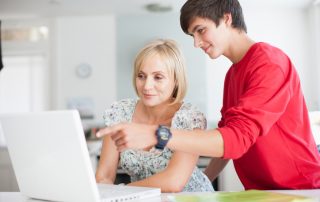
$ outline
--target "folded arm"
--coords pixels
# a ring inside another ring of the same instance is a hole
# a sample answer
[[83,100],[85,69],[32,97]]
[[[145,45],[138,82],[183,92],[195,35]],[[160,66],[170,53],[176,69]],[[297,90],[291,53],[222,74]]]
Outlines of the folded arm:
[[119,153],[114,143],[111,139],[109,135],[104,138],[99,162],[98,167],[96,173],[96,179],[97,183],[102,183],[113,184],[116,176],[119,159]]
[[189,179],[197,163],[198,157],[197,155],[181,152],[174,152],[167,167],[162,171],[149,177],[145,179],[128,184],[129,185],[136,186],[159,187],[162,192],[181,192],[185,186]]

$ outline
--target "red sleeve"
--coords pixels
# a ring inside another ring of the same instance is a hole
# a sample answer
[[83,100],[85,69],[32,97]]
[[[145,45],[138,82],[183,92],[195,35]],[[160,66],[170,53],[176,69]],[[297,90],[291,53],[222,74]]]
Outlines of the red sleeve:
[[273,64],[267,64],[265,63],[251,69],[241,81],[233,81],[240,83],[239,89],[243,88],[243,93],[239,97],[237,104],[227,109],[223,117],[223,127],[219,128],[218,129],[222,135],[224,142],[224,158],[231,159],[236,159],[242,156],[255,142],[258,136],[262,136],[266,134],[284,112],[289,101],[291,93],[290,90],[290,73],[283,71],[280,66]]

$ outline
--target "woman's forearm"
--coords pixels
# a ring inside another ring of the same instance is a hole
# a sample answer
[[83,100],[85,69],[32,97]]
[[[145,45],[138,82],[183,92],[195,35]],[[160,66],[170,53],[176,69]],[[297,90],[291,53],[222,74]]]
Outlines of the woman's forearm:
[[180,192],[182,191],[185,185],[185,183],[180,181],[182,180],[177,178],[179,178],[177,174],[176,176],[171,175],[167,175],[162,172],[154,175],[142,180],[134,182],[127,184],[130,186],[139,186],[152,187],[161,188],[161,192],[165,193]]
[[96,177],[96,182],[99,183],[108,184],[112,184],[115,182],[111,179],[106,178],[102,178]]

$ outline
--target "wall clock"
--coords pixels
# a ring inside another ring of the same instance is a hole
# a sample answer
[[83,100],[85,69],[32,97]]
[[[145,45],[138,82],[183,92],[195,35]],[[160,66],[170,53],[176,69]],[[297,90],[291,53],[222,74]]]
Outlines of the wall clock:
[[82,63],[76,66],[76,75],[80,78],[86,78],[90,77],[91,73],[92,73],[92,69],[91,65],[90,65],[86,63]]

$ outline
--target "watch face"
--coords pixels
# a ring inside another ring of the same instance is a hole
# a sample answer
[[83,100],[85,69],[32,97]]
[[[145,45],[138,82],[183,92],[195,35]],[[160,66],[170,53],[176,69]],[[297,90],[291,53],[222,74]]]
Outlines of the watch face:
[[156,133],[158,142],[155,146],[155,148],[163,150],[167,143],[171,137],[172,135],[169,128],[168,128],[164,126],[160,125],[157,130]]
[[168,129],[163,129],[165,128],[161,129],[159,132],[159,135],[162,140],[168,140],[169,138],[168,139],[169,134],[167,130]]

